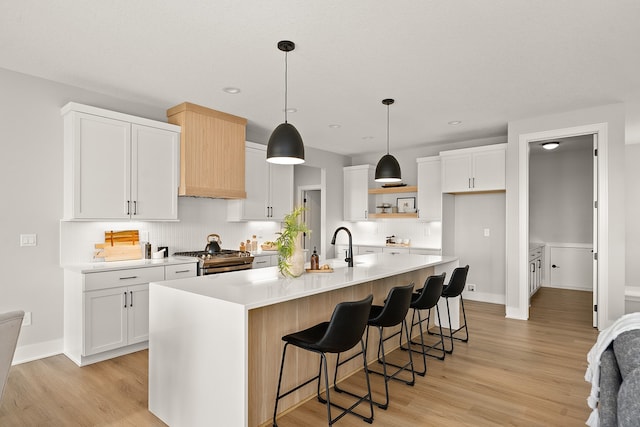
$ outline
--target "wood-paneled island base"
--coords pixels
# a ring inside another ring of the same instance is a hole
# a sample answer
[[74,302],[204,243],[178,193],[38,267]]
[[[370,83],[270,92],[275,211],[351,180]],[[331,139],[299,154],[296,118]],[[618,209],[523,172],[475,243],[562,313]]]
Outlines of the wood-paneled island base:
[[[337,303],[361,299],[370,294],[374,294],[374,304],[381,304],[391,287],[412,282],[420,288],[427,276],[445,271],[449,273],[458,265],[457,258],[419,255],[368,254],[355,257],[355,267],[348,269],[342,260],[328,260],[335,272],[323,274],[308,273],[297,279],[282,279],[275,267],[163,282],[150,283],[149,387],[149,410],[171,426],[257,426],[269,421],[272,416],[283,344],[281,336],[329,319]],[[287,358],[283,379],[283,387],[289,387],[312,377],[318,370],[318,356],[292,349]],[[280,401],[279,410],[284,411],[310,398],[316,391],[313,383]],[[339,377],[343,378],[360,369],[360,361],[354,360],[340,369]],[[369,349],[368,361],[374,360],[376,349]]]

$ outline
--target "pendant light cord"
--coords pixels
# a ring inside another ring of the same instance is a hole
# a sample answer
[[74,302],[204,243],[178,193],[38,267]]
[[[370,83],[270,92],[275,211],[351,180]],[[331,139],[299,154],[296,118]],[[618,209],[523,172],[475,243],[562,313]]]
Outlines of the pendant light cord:
[[285,51],[285,93],[284,91],[285,97],[285,110],[284,108],[285,123],[287,123],[288,103],[288,56],[288,52]]
[[390,123],[389,116],[389,105],[387,105],[387,156],[389,153],[389,121]]

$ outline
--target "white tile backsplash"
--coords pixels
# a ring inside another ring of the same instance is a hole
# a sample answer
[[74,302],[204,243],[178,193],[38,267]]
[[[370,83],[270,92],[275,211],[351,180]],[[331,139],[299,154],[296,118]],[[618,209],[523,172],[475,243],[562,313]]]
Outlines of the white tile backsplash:
[[258,236],[258,241],[275,240],[281,224],[277,222],[261,222],[231,223],[226,221],[227,207],[226,200],[188,197],[180,197],[178,202],[179,222],[150,222],[128,221],[96,222],[74,221],[60,221],[60,264],[64,265],[89,262],[93,261],[94,244],[104,242],[104,231],[138,229],[142,237],[147,234],[154,250],[159,246],[168,246],[170,254],[179,251],[204,250],[207,236],[213,233],[220,235],[225,249],[237,249],[241,241],[246,241],[254,234]]
[[[386,237],[394,235],[397,238],[410,239],[410,245],[415,246],[433,248],[441,248],[441,236],[442,234],[440,222],[419,222],[414,219],[395,219],[379,219],[375,221],[368,221],[348,223],[343,223],[352,233],[353,241],[359,244],[384,245],[386,241]],[[346,233],[340,233],[337,239],[337,243],[347,243],[348,239]]]

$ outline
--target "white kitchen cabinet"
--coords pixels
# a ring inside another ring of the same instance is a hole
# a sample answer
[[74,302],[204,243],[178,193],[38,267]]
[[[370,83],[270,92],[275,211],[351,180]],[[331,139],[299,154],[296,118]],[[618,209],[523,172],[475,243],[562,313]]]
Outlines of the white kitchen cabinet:
[[529,292],[530,296],[534,295],[542,285],[543,278],[544,252],[544,246],[532,247],[529,253]]
[[505,162],[506,144],[497,144],[493,145],[440,152],[441,165],[442,193],[456,193],[505,190]]
[[358,165],[358,166],[343,167],[344,187],[344,210],[343,215],[345,221],[360,221],[369,220],[369,213],[375,213],[375,208],[374,197],[369,192],[369,188],[373,181],[375,171],[373,166],[369,165]]
[[70,102],[61,110],[64,117],[64,219],[101,220],[128,219],[145,220],[177,220],[177,197],[179,173],[179,145],[180,127],[172,125]]
[[229,200],[227,204],[228,214],[226,218],[230,221],[246,221],[251,220],[266,221],[282,221],[285,215],[289,214],[293,209],[293,166],[273,164],[266,162],[266,146],[258,144],[247,142],[245,149],[245,187],[247,195],[246,199]]
[[374,246],[355,246],[353,250],[359,255],[365,254],[378,253],[382,253],[383,251],[384,250],[380,247]]
[[149,282],[166,280],[179,277],[194,277],[197,273],[195,261],[186,263],[163,266],[147,266],[135,268],[84,273],[65,269],[64,274],[64,353],[77,364],[81,366],[147,348],[149,331]]
[[442,215],[441,161],[439,156],[417,158],[417,197],[418,219],[425,221],[441,221]]
[[254,256],[252,268],[256,269],[257,268],[263,268],[270,267],[278,265],[278,255],[272,255],[258,254]]
[[381,249],[383,253],[391,254],[395,255],[400,254],[408,254],[410,253],[410,249],[405,247],[406,248],[400,247],[385,247]]
[[416,248],[410,248],[409,251],[410,254],[431,255],[438,255],[438,257],[441,253],[441,250],[437,249]]

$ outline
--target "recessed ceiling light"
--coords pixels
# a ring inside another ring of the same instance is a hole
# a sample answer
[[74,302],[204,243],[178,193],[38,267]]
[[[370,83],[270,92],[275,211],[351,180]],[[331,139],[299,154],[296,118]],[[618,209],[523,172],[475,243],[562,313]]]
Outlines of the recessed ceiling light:
[[297,111],[297,109],[295,108],[285,108],[287,109],[283,110],[284,112],[289,113],[296,113]]
[[337,129],[341,127],[341,125],[339,124],[330,124],[329,127],[333,129]]
[[449,121],[448,124],[451,125],[459,125],[463,122],[462,121],[456,120],[452,121]]
[[242,91],[238,88],[232,87],[226,87],[222,89],[224,90],[223,91],[230,94],[237,94],[241,92]]
[[547,142],[542,144],[542,147],[547,150],[552,150],[556,149],[559,145],[559,142],[555,141],[553,142]]

